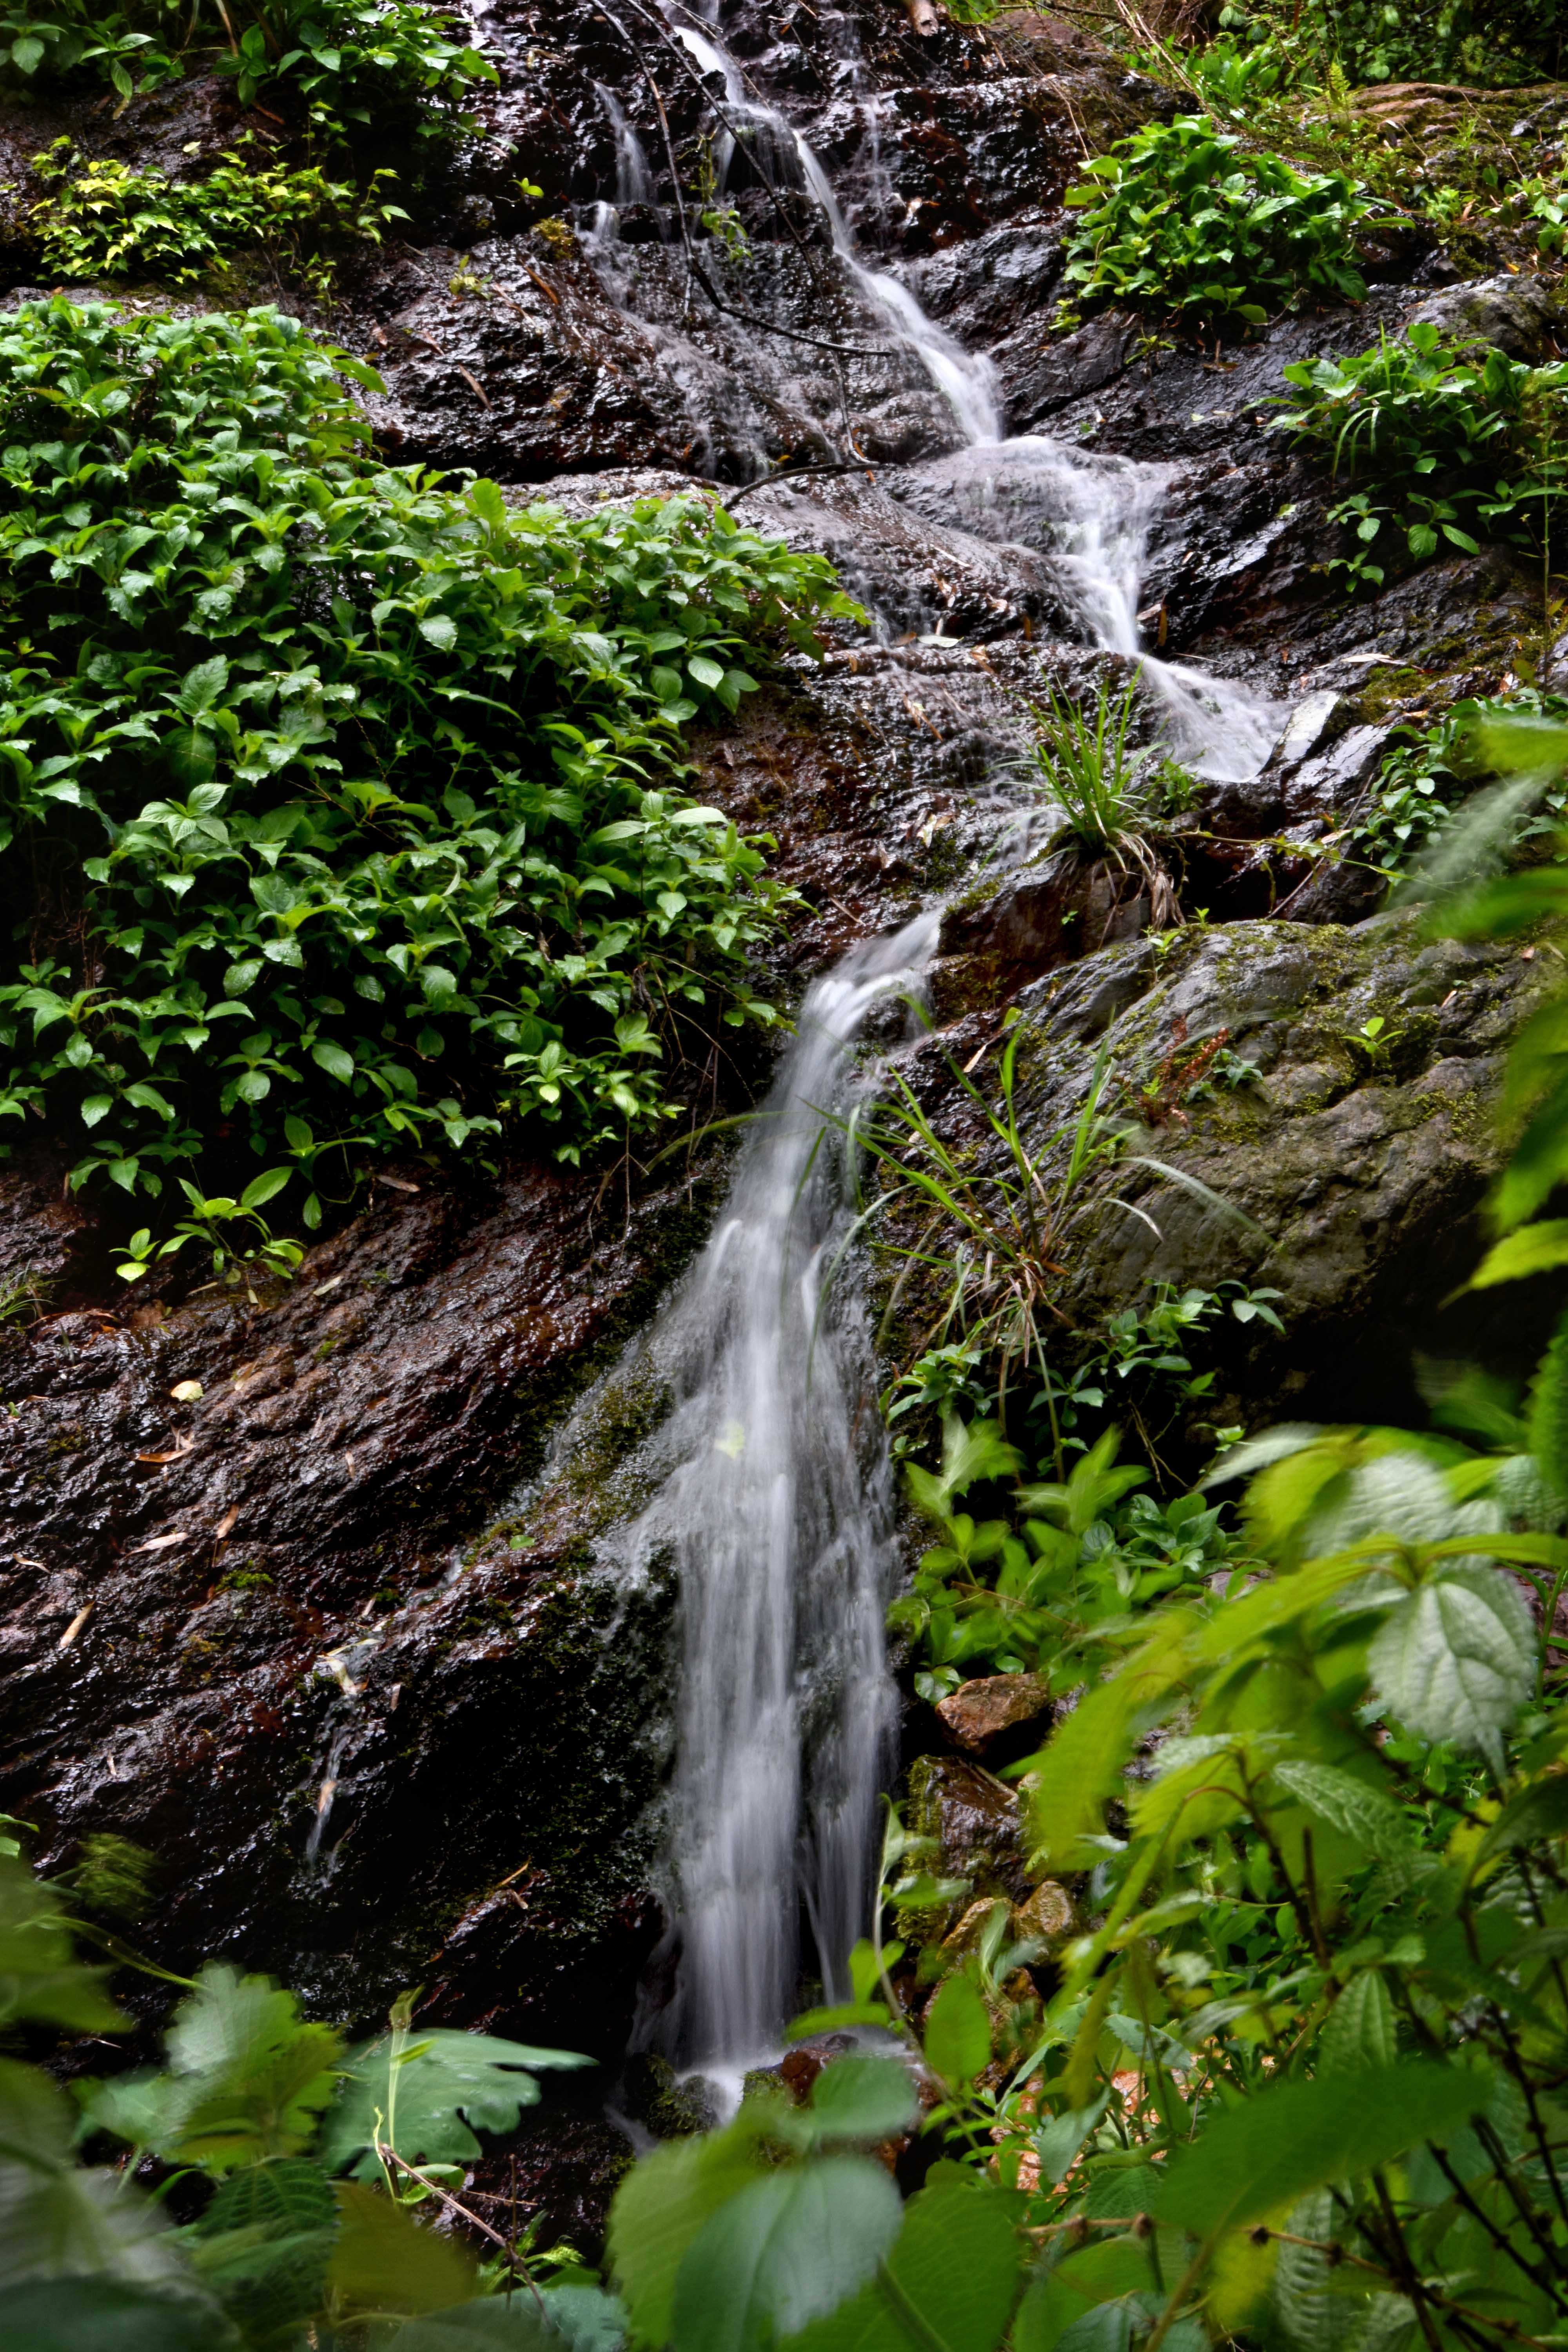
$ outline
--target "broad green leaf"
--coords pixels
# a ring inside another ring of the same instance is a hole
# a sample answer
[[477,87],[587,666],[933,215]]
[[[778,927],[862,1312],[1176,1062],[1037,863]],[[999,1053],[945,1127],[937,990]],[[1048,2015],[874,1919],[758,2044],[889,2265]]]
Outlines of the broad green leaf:
[[441,2310],[471,2298],[478,2292],[475,2266],[465,2247],[416,2221],[409,2210],[380,2191],[350,2180],[335,2184],[341,2228],[329,2271],[329,2285],[347,2311],[415,2315]]
[[239,1206],[244,1209],[257,1209],[264,1205],[284,1189],[290,1180],[293,1171],[287,1169],[272,1169],[258,1176],[247,1185],[240,1198]]
[[224,656],[213,656],[191,668],[184,677],[177,699],[179,708],[188,715],[193,716],[212,709],[227,688],[230,665]]
[[896,2059],[850,2055],[833,2061],[820,2072],[813,2087],[807,2114],[817,2137],[824,2141],[837,2139],[874,2143],[894,2138],[913,2128],[921,2112],[915,2086],[908,2067]]
[[700,684],[714,690],[721,686],[724,675],[723,665],[709,656],[699,654],[689,656],[687,663],[688,673]]
[[79,2095],[90,2121],[151,2147],[171,2163],[196,2164],[215,2175],[268,2157],[298,2154],[310,2140],[335,2085],[342,2038],[334,2027],[302,2021],[293,1996],[260,1976],[243,1977],[222,1964],[209,1964],[177,2010],[165,2041],[169,2069],[82,2085]]
[[108,1998],[104,1986],[108,1971],[79,1965],[58,1897],[52,1888],[41,1885],[20,1856],[0,1853],[0,2025],[26,2022],[58,2026],[78,2032],[111,2032],[127,2021]]
[[1470,1280],[1468,1288],[1479,1289],[1533,1276],[1568,1264],[1568,1220],[1552,1220],[1525,1226],[1495,1243]]
[[1396,2027],[1392,2000],[1381,1972],[1368,1969],[1350,1979],[1329,2014],[1317,2042],[1318,2066],[1322,2074],[1363,2073],[1394,2066],[1398,2057]]
[[627,2329],[626,2313],[618,2297],[595,2284],[575,2283],[570,2273],[542,2289],[541,2294],[552,2327],[564,2337],[571,2352],[614,2352],[625,2340]]
[[154,2284],[179,2273],[178,2257],[163,2216],[132,2185],[107,2168],[81,2168],[74,2158],[75,2115],[71,2103],[49,2077],[12,2059],[0,2058],[0,2277],[10,2287],[22,2281],[91,2273],[112,2279]]
[[149,2287],[97,2277],[74,2277],[32,2285],[6,2284],[3,2340],[8,2352],[238,2352],[238,2340],[221,2311],[187,2287],[174,2284],[163,2294]]
[[1341,1768],[1291,1759],[1271,1766],[1272,1778],[1303,1805],[1381,1860],[1394,1860],[1408,1851],[1411,1843],[1409,1828],[1396,1802],[1386,1793]]
[[870,2158],[838,2155],[768,2172],[730,2199],[708,2220],[680,2263],[674,2294],[672,2339],[676,2352],[758,2352],[837,2308],[862,2285],[900,2233],[903,2205],[887,2170]]
[[677,2275],[685,2254],[714,2211],[758,2177],[757,2140],[771,2108],[748,2100],[734,2123],[720,2133],[664,2142],[641,2159],[618,2188],[608,2218],[607,2249],[615,2281],[627,2308],[635,2340],[659,2347],[669,2341]]
[[355,1066],[353,1055],[341,1045],[326,1041],[319,1041],[311,1047],[311,1056],[316,1065],[340,1082],[348,1083],[353,1078]]
[[395,2091],[391,2079],[391,2037],[357,2046],[343,2063],[342,2087],[326,2119],[319,2153],[330,2171],[354,2169],[359,2178],[374,2178],[380,2169],[372,2151],[377,2109],[385,2123],[395,2109],[395,2147],[408,2162],[468,2162],[482,2153],[474,2129],[505,2132],[515,2128],[523,2108],[536,2104],[540,2096],[535,2070],[583,2068],[595,2062],[578,2053],[542,2049],[481,2035],[441,2030],[417,2034],[396,2064]]
[[203,729],[192,726],[172,729],[163,739],[162,745],[165,763],[179,784],[187,789],[204,784],[213,776],[216,767],[216,748],[212,737]]
[[1369,1665],[1379,1703],[1405,1727],[1434,1741],[1447,1741],[1485,1755],[1500,1779],[1502,1772],[1501,1734],[1534,1693],[1537,1641],[1530,1612],[1517,1586],[1500,1570],[1455,1568],[1429,1580],[1392,1610],[1370,1646]]
[[992,2043],[991,2021],[984,2000],[969,1974],[957,1970],[939,1987],[925,2023],[923,2040],[927,2061],[948,2084],[957,2087],[972,2082],[990,2063]]
[[949,2352],[996,2352],[1018,2297],[1025,2249],[1014,2226],[1012,2199],[967,2169],[945,2164],[934,2168],[930,2184],[909,2200],[898,2239],[874,2281],[833,2315],[804,2330],[790,2352],[932,2352],[933,2340]]
[[458,630],[456,621],[447,614],[437,614],[421,618],[417,625],[420,634],[439,651],[449,652],[457,643]]
[[1460,2129],[1474,2112],[1484,2111],[1492,2088],[1489,2074],[1426,2063],[1273,2084],[1239,2105],[1215,2116],[1193,2145],[1173,2156],[1153,2207],[1156,2215],[1205,2241],[1225,2228],[1245,2227],[1332,2181],[1363,2176],[1420,2141]]

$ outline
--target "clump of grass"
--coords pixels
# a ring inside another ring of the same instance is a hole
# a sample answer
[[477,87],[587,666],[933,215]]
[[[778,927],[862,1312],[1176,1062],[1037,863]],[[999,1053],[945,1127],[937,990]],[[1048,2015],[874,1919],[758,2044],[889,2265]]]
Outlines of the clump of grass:
[[1152,830],[1159,819],[1157,772],[1161,761],[1131,741],[1137,682],[1132,679],[1118,696],[1101,680],[1094,706],[1086,710],[1048,688],[1046,705],[1031,707],[1037,730],[1030,763],[1059,807],[1065,820],[1048,844],[1053,850],[1076,844],[1082,855],[1106,860],[1121,873],[1137,872],[1149,887],[1152,922],[1156,929],[1169,927],[1179,916],[1175,886],[1156,848]]

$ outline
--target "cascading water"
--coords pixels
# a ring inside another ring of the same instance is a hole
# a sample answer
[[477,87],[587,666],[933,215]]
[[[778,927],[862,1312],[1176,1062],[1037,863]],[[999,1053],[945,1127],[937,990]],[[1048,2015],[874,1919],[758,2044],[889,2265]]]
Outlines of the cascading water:
[[[825,1275],[850,1215],[830,1115],[855,1083],[849,1050],[876,999],[913,981],[936,945],[937,913],[861,947],[815,985],[708,1248],[633,1358],[669,1391],[672,1406],[652,1446],[653,1499],[609,1546],[628,1578],[672,1559],[679,1578],[681,1667],[666,1868],[677,1990],[657,2030],[680,2061],[724,2075],[766,2056],[775,2045],[796,1978],[798,1898],[804,1894],[830,1998],[865,1918],[877,1793],[887,1764],[892,1699],[883,1665],[882,1617],[893,1573],[891,1483],[867,1337],[846,1289],[824,1302]],[[974,536],[1030,543],[1051,560],[1066,604],[1091,647],[1136,658],[1164,707],[1174,750],[1210,775],[1250,774],[1266,756],[1278,719],[1237,688],[1142,652],[1137,617],[1141,574],[1168,470],[1087,454],[1040,436],[1005,440],[993,369],[935,325],[900,280],[863,262],[821,162],[794,124],[753,94],[707,16],[659,0],[667,25],[699,74],[722,82],[724,134],[713,149],[720,186],[742,136],[756,166],[808,192],[826,221],[842,273],[879,328],[913,357],[943,396],[963,446],[908,471],[914,502],[944,501]],[[619,200],[630,195],[635,134],[616,109]],[[709,365],[686,337],[662,331],[687,384]],[[563,1431],[556,1454],[570,1453],[589,1402]]]
[[[678,1958],[675,2000],[656,2024],[672,2055],[722,2076],[772,2054],[796,1982],[798,1898],[804,1895],[829,1996],[842,1994],[847,1952],[865,1928],[878,1796],[889,1765],[894,1696],[884,1667],[883,1619],[896,1573],[891,1488],[868,1335],[848,1286],[828,1291],[827,1276],[854,1213],[829,1114],[847,1107],[856,1082],[851,1051],[873,1004],[916,985],[937,940],[936,911],[856,949],[809,991],[772,1092],[744,1147],[710,1242],[647,1337],[615,1370],[615,1386],[652,1380],[668,1394],[671,1409],[649,1446],[654,1498],[600,1550],[629,1581],[670,1560],[679,1578],[680,1671],[665,1893]],[[597,1409],[590,1396],[556,1441],[556,1459],[569,1459]]]

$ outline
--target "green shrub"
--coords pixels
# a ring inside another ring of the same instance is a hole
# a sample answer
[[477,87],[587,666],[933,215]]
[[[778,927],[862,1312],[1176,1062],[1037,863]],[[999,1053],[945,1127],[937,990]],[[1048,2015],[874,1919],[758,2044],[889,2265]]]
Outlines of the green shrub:
[[1119,300],[1216,320],[1236,317],[1256,324],[1305,289],[1357,300],[1366,289],[1355,265],[1352,232],[1373,207],[1366,189],[1340,172],[1305,175],[1277,156],[1247,150],[1239,137],[1218,131],[1207,118],[1184,116],[1169,124],[1149,124],[1089,163],[1089,179],[1068,191],[1066,201],[1084,215],[1068,241],[1066,276],[1089,298]]
[[277,86],[310,105],[363,123],[416,107],[413,126],[422,137],[465,126],[460,106],[474,83],[496,79],[495,69],[470,40],[458,13],[413,0],[135,0],[99,16],[87,0],[52,0],[47,16],[35,16],[24,7],[0,14],[0,76],[21,85],[85,79],[107,82],[124,100],[194,71],[235,76],[239,104],[248,107],[262,89]]
[[41,232],[44,261],[52,276],[67,279],[148,274],[179,283],[195,279],[212,265],[247,249],[265,254],[276,273],[302,282],[321,300],[329,297],[334,272],[329,245],[354,236],[378,243],[389,222],[408,216],[386,196],[393,172],[377,172],[364,196],[351,184],[330,181],[319,166],[292,170],[232,150],[202,177],[173,180],[155,169],[138,172],[112,159],[84,159],[67,135],[34,161],[53,193],[34,209]]
[[[1399,341],[1382,335],[1375,347],[1349,358],[1326,356],[1285,366],[1290,390],[1274,427],[1327,453],[1337,478],[1368,483],[1333,511],[1356,532],[1356,549],[1342,563],[1351,585],[1381,584],[1387,573],[1375,543],[1391,521],[1403,532],[1409,556],[1425,562],[1445,542],[1475,553],[1480,537],[1506,538],[1545,556],[1550,551],[1568,449],[1568,362],[1533,367],[1493,349],[1469,349],[1419,321]],[[1414,478],[1424,485],[1419,490],[1404,487]]]
[[700,712],[731,712],[753,682],[738,658],[749,644],[815,646],[815,616],[851,611],[822,560],[794,555],[691,499],[566,522],[554,509],[510,509],[492,483],[447,489],[433,474],[380,467],[363,454],[368,427],[339,379],[374,385],[371,372],[278,315],[135,320],[57,299],[19,309],[0,331],[0,628],[7,652],[0,811],[16,961],[0,990],[0,1114],[44,1114],[90,1139],[74,1174],[157,1192],[160,1169],[222,1141],[229,1159],[304,1166],[346,1192],[368,1155],[491,1131],[507,1115],[547,1121],[565,1159],[660,1111],[664,1069],[717,1022],[772,1017],[747,991],[744,961],[773,919],[760,847],[679,789],[679,727]]

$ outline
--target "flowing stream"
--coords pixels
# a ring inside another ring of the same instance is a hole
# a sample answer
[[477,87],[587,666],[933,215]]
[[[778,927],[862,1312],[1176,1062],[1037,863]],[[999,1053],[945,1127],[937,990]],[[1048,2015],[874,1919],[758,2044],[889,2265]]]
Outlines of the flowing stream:
[[[910,990],[936,945],[935,910],[890,937],[860,945],[813,988],[707,1248],[628,1361],[660,1382],[671,1407],[651,1446],[652,1500],[608,1545],[625,1575],[644,1575],[662,1558],[678,1572],[681,1664],[666,1865],[676,1990],[656,2030],[679,2062],[729,2079],[773,2053],[796,1986],[802,1897],[829,1999],[842,1995],[847,1949],[865,1926],[878,1794],[889,1766],[893,1700],[884,1664],[882,1622],[895,1571],[891,1482],[868,1337],[849,1286],[826,1286],[852,1213],[835,1125],[858,1084],[852,1051],[870,1007],[890,992]],[[774,180],[804,187],[824,215],[839,264],[876,327],[911,354],[948,404],[961,446],[910,471],[976,537],[1029,544],[1049,557],[1087,646],[1135,658],[1161,702],[1173,751],[1209,775],[1251,774],[1266,757],[1280,719],[1233,685],[1142,651],[1137,614],[1145,552],[1168,471],[1090,454],[1043,436],[1006,439],[994,371],[927,317],[907,286],[861,258],[822,163],[798,129],[752,93],[710,18],[661,0],[666,22],[700,75],[722,83],[724,131],[712,151],[721,190],[738,133]],[[654,180],[636,132],[607,89],[599,93],[616,140],[618,203],[648,202]],[[599,244],[612,284],[616,224],[603,206]],[[668,329],[690,384],[700,356]],[[590,1399],[563,1433],[556,1451],[569,1453]]]

